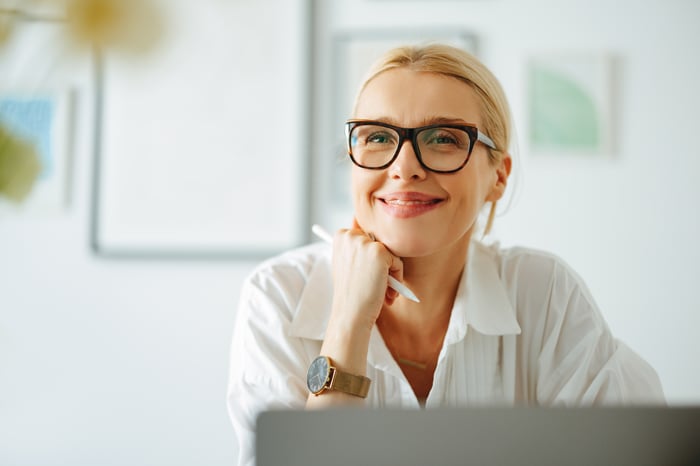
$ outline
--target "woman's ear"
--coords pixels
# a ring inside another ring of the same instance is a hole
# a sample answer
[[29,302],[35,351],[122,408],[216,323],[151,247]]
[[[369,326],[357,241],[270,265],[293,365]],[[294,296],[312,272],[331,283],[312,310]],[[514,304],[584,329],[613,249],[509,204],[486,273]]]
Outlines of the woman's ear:
[[505,153],[500,162],[496,166],[496,178],[489,194],[486,199],[486,201],[495,202],[499,200],[503,195],[507,185],[507,181],[512,169],[512,157],[507,153]]

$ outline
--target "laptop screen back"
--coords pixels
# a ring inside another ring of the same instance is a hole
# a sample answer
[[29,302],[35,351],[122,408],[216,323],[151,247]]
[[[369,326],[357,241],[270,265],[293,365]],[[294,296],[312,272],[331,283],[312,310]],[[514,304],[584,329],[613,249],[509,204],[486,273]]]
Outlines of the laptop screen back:
[[672,408],[472,408],[421,410],[378,410],[346,409],[315,411],[274,411],[263,413],[258,418],[256,441],[257,466],[313,466],[400,465],[404,466],[471,465],[517,466],[528,465],[609,465],[624,466],[661,465],[700,465],[700,407]]

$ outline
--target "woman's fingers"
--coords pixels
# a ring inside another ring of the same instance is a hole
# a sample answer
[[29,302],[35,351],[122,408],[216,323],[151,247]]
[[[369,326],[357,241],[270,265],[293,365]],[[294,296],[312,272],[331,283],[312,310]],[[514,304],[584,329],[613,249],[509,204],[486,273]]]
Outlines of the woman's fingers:
[[403,264],[400,258],[393,255],[382,243],[375,240],[372,234],[362,230],[356,219],[353,219],[352,228],[340,230],[336,232],[333,242],[334,293],[350,316],[360,317],[362,321],[374,323],[384,304],[391,305],[398,296],[397,292],[388,286],[389,274],[400,281],[403,277]]
[[351,230],[356,230],[367,236],[371,241],[376,241],[376,238],[372,232],[368,232],[366,231],[360,226],[355,217],[353,217],[352,225]]

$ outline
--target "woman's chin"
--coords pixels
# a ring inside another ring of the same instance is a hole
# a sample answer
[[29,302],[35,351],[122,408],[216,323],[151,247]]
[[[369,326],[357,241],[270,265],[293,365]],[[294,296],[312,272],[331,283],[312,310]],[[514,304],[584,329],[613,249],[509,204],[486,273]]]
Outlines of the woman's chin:
[[415,235],[404,232],[395,232],[392,234],[378,235],[378,240],[382,242],[395,256],[403,258],[416,258],[425,257],[440,253],[443,254],[447,251],[452,251],[456,254],[460,254],[462,246],[468,245],[470,234],[464,234],[460,237],[456,239],[444,235],[440,235],[436,233]]
[[424,241],[389,240],[383,243],[395,256],[403,258],[415,258],[428,256],[436,252],[438,248],[433,244],[429,244]]

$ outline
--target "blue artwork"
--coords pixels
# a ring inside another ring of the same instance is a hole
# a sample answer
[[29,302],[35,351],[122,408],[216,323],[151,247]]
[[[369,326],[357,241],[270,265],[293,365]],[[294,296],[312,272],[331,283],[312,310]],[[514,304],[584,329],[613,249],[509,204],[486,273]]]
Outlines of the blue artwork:
[[47,178],[51,175],[53,167],[52,141],[52,126],[55,109],[52,99],[35,97],[31,98],[7,98],[0,98],[0,119],[13,133],[35,145],[41,161],[42,169],[40,178]]

